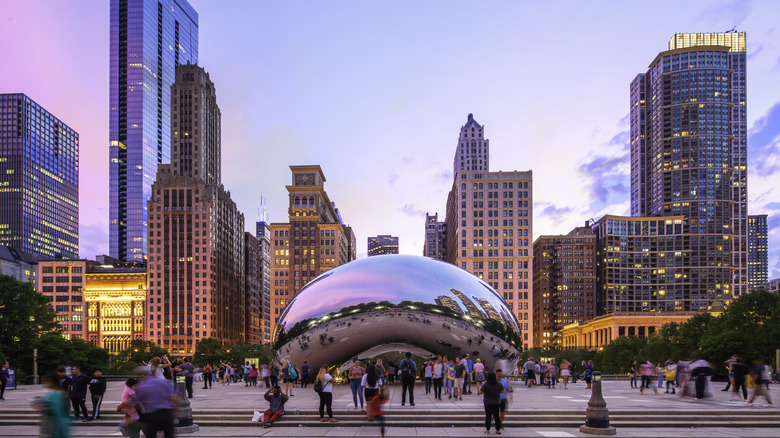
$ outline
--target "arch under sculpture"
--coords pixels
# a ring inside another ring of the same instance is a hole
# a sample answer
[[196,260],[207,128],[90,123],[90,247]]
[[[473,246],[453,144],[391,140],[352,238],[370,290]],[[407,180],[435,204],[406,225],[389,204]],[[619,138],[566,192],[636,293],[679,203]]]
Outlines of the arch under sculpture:
[[480,358],[492,371],[500,360],[506,373],[515,369],[522,344],[517,320],[503,299],[486,282],[452,264],[420,256],[398,255],[381,255],[354,261],[331,270],[314,279],[293,298],[280,317],[274,336],[275,358],[281,363],[288,359],[298,367],[306,360],[315,374],[321,365],[337,366],[355,357],[364,358],[388,352],[409,350],[421,355],[446,355],[451,358],[468,353],[472,359]]

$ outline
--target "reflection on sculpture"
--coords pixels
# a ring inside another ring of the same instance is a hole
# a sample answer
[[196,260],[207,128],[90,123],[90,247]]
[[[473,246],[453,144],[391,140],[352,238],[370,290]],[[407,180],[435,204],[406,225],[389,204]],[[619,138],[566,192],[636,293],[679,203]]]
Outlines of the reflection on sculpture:
[[423,257],[402,255],[384,255],[354,261],[325,273],[313,280],[293,298],[280,317],[274,337],[275,358],[281,363],[286,359],[299,366],[305,359],[315,371],[321,364],[338,365],[369,350],[375,355],[390,351],[399,351],[404,344],[437,355],[457,356],[469,353],[472,358],[480,357],[491,369],[500,358],[510,370],[514,370],[522,343],[516,319],[502,298],[486,283],[473,275],[448,263]]

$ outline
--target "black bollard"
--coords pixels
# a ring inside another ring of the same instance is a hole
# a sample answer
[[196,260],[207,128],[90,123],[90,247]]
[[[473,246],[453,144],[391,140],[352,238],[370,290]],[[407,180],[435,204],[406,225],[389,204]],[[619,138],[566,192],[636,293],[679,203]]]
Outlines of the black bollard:
[[609,419],[608,410],[606,407],[606,402],[602,396],[601,385],[601,371],[593,371],[592,394],[588,403],[588,407],[586,413],[586,424],[580,427],[580,431],[584,433],[600,435],[615,435],[617,430],[609,425]]
[[176,410],[175,415],[177,422],[174,429],[177,434],[184,433],[191,433],[199,431],[199,426],[195,424],[193,418],[189,400],[186,391],[185,378],[182,374],[176,377],[176,388],[179,400],[178,406]]

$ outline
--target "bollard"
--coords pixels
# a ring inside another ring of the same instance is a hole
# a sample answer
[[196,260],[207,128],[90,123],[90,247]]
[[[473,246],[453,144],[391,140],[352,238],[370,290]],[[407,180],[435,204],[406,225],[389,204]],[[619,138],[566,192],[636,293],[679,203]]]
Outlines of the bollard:
[[580,431],[584,433],[600,435],[615,435],[617,430],[613,427],[609,426],[609,419],[608,410],[606,407],[606,402],[602,396],[601,385],[601,371],[593,371],[592,393],[586,413],[586,424],[580,427]]
[[176,388],[179,399],[179,404],[176,410],[175,415],[178,421],[174,429],[177,434],[182,433],[193,433],[199,431],[199,426],[194,423],[190,403],[186,391],[185,378],[182,374],[176,377]]

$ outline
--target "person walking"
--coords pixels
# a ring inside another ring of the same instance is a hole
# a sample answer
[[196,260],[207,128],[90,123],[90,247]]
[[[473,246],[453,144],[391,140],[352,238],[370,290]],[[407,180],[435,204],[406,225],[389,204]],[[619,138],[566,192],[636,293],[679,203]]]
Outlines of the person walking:
[[81,372],[80,366],[77,365],[72,368],[73,377],[72,378],[72,385],[70,394],[70,398],[74,411],[75,418],[78,419],[81,411],[83,414],[83,422],[91,421],[85,402],[90,379],[87,375]]
[[700,359],[690,364],[691,376],[695,377],[695,399],[702,400],[708,392],[708,384],[709,377],[713,374],[712,365],[705,360]]
[[4,396],[5,390],[10,378],[9,364],[8,361],[4,361],[0,367],[0,401],[5,401]]
[[259,373],[257,368],[254,362],[251,366],[250,373],[249,371],[250,386],[255,387],[257,386],[257,380]]
[[368,405],[368,414],[376,421],[380,428],[380,437],[385,438],[385,412],[382,407],[389,399],[386,389],[382,388],[379,391],[378,395],[372,398]]
[[754,365],[751,371],[751,376],[753,379],[753,392],[750,399],[746,405],[748,406],[752,406],[755,399],[763,395],[768,403],[763,406],[765,407],[772,407],[772,403],[770,395],[764,384],[770,377],[765,366],[768,362],[764,359],[758,359],[754,361]]
[[742,401],[747,403],[748,399],[746,384],[745,380],[750,371],[746,364],[745,364],[741,358],[737,357],[735,362],[732,364],[732,368],[734,376],[733,394],[732,398],[738,398],[741,389],[742,394]]
[[440,355],[432,365],[431,369],[432,375],[432,379],[434,395],[434,399],[442,400],[443,372],[444,374],[445,368]]
[[[366,402],[367,405],[370,405],[374,397],[378,396],[381,385],[382,387],[382,382],[381,378],[378,374],[375,365],[369,365],[361,380],[361,387],[363,388]],[[367,417],[369,421],[373,421],[373,417],[370,412],[370,409],[367,409]]]
[[139,420],[142,424],[141,428],[147,438],[156,438],[158,430],[162,432],[165,438],[172,438],[174,435],[174,412],[176,396],[173,381],[168,379],[159,379],[148,376],[144,376],[135,388],[137,405],[142,413]]
[[184,357],[183,361],[173,370],[177,372],[177,375],[183,375],[185,379],[185,385],[188,398],[193,398],[193,388],[194,366],[190,361],[190,357]]
[[327,365],[320,368],[315,380],[315,390],[317,390],[318,385],[322,389],[318,392],[320,401],[319,408],[320,422],[325,422],[324,414],[326,408],[330,423],[334,423],[339,421],[334,419],[332,409],[333,394],[332,389],[333,389],[332,384],[333,378],[328,371]]
[[485,380],[485,375],[484,364],[482,363],[480,358],[477,358],[473,366],[473,374],[476,388],[478,390]]
[[263,420],[261,421],[263,428],[267,428],[275,421],[279,418],[284,415],[284,404],[288,401],[289,397],[285,394],[281,392],[281,388],[277,385],[267,391],[264,396],[264,399],[269,402],[270,406],[263,414]]
[[69,437],[70,425],[68,402],[68,398],[59,383],[60,376],[56,374],[53,377],[45,376],[43,380],[45,387],[49,390],[44,396],[39,399],[35,400],[36,407],[40,410],[42,418],[40,424],[39,437],[56,438],[65,438]]
[[89,383],[89,393],[90,391],[93,410],[92,419],[96,420],[100,419],[100,410],[107,385],[105,377],[102,376],[102,370],[97,369],[93,372],[93,376]]
[[203,389],[211,389],[212,385],[212,371],[213,371],[212,367],[210,363],[207,363],[203,368],[204,381],[204,385]]
[[348,370],[348,377],[353,397],[354,406],[353,410],[358,410],[358,397],[360,400],[360,407],[361,411],[365,410],[364,404],[363,392],[360,383],[361,385],[362,378],[366,371],[361,365],[359,360],[355,359],[353,362],[353,366]]
[[649,359],[646,362],[640,365],[641,382],[640,393],[642,395],[646,394],[644,393],[645,388],[649,389],[652,385],[656,395],[658,392],[657,387],[651,384],[652,379],[655,368],[655,366]]
[[501,434],[501,429],[502,425],[500,417],[500,407],[501,393],[504,392],[504,388],[497,380],[496,372],[487,372],[486,381],[478,390],[478,394],[483,394],[483,401],[485,416],[485,434],[490,434],[491,426],[491,419],[495,424],[496,434]]
[[564,384],[564,388],[568,390],[568,385],[569,377],[571,373],[570,366],[571,365],[569,361],[565,359],[563,359],[560,365],[560,374]]
[[271,386],[269,382],[270,376],[269,365],[267,364],[261,364],[260,367],[259,374],[259,378],[265,383],[265,387],[268,388]]
[[125,414],[125,417],[119,427],[121,433],[132,438],[140,438],[141,426],[138,421],[140,416],[136,408],[136,399],[134,387],[138,382],[138,380],[134,378],[129,378],[123,391],[120,404],[116,408],[117,411]]
[[410,406],[415,406],[414,399],[414,389],[415,377],[417,373],[417,367],[415,362],[411,358],[411,352],[406,352],[405,357],[400,363],[399,368],[400,366],[402,389],[401,405],[404,406],[408,390],[409,402]]
[[[677,370],[677,366],[675,362],[669,359],[666,364],[664,378],[666,382],[666,389],[665,393],[676,394],[675,386]],[[671,387],[671,392],[669,391]]]

